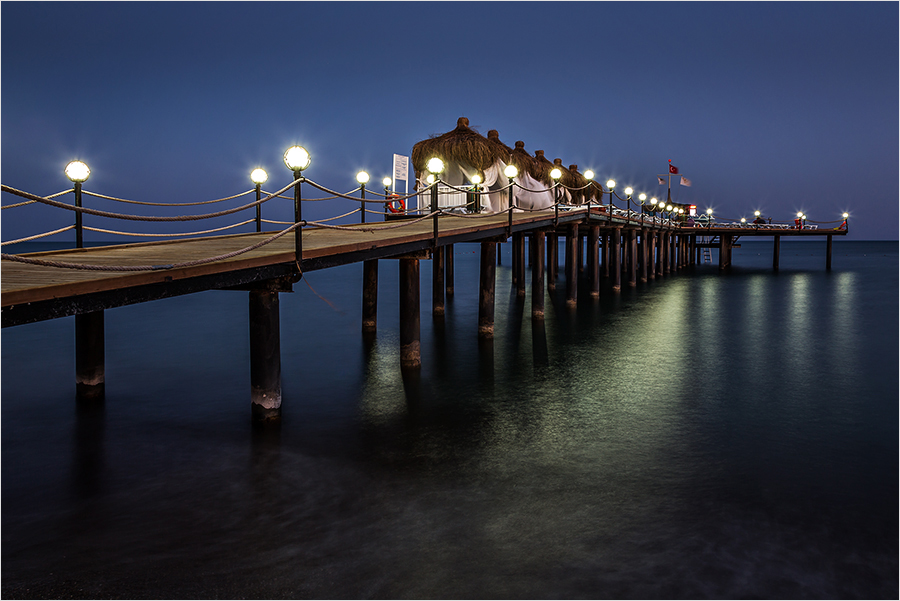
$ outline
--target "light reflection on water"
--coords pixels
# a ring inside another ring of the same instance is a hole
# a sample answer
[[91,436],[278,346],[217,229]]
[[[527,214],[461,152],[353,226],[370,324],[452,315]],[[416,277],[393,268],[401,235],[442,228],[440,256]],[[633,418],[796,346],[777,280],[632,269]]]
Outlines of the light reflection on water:
[[528,305],[509,292],[509,261],[498,271],[496,339],[488,345],[477,341],[477,255],[457,254],[456,291],[442,326],[430,319],[430,265],[422,267],[422,369],[419,375],[400,374],[398,362],[395,268],[387,261],[381,270],[379,331],[370,339],[359,334],[359,265],[308,276],[315,289],[338,307],[334,311],[301,285],[281,299],[285,422],[280,432],[258,433],[248,427],[246,295],[213,293],[108,311],[108,397],[104,409],[75,408],[71,398],[71,319],[3,331],[3,596],[298,597],[894,597],[897,592],[897,377],[896,250],[893,283],[866,278],[865,266],[825,274],[820,267],[772,274],[763,261],[721,276],[714,267],[651,282],[593,302],[583,295],[576,310],[566,308],[562,285],[545,299],[546,321],[532,322]]

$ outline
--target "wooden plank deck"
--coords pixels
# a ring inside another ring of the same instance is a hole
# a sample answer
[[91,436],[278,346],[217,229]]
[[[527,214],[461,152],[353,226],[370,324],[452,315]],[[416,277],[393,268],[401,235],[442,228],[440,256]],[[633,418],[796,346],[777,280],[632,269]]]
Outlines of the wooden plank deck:
[[[249,285],[258,281],[289,275],[295,272],[294,235],[290,233],[267,245],[231,258],[195,266],[139,272],[90,271],[33,265],[4,260],[0,272],[0,303],[3,315],[3,327],[82,312],[205,290]],[[308,228],[303,230],[303,272],[371,259],[379,259],[430,249],[434,244],[433,219],[427,219],[420,222],[378,231],[361,231],[363,227],[399,226],[403,221],[350,226],[360,231]],[[246,248],[271,236],[274,232],[226,235],[174,241],[151,242],[34,253],[26,255],[49,260],[107,266],[168,265],[217,256]],[[438,246],[503,237],[509,232],[509,215],[489,215],[439,217]],[[681,234],[707,236],[725,234],[739,236],[802,236],[845,235],[847,230],[779,230],[740,228],[665,228]],[[563,227],[570,222],[587,220],[604,228],[629,228],[642,226],[640,220],[608,216],[594,207],[589,218],[586,210],[560,211],[557,222]],[[512,232],[554,228],[555,212],[515,213],[512,219]]]

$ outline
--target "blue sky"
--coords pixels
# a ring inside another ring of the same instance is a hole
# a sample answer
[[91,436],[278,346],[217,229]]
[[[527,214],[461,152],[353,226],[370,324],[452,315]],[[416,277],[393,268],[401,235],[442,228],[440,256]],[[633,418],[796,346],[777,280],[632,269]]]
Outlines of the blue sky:
[[[260,165],[270,171],[269,190],[291,181],[281,157],[286,147],[299,142],[313,154],[306,176],[338,191],[353,189],[357,170],[366,168],[376,182],[389,173],[392,153],[408,155],[414,142],[452,129],[462,115],[483,133],[496,128],[507,145],[523,139],[528,150],[544,149],[548,156],[657,195],[657,177],[671,160],[694,185],[672,189],[678,200],[712,208],[725,219],[752,215],[754,209],[783,222],[802,209],[812,221],[831,221],[850,210],[853,239],[898,239],[898,3],[824,3],[548,3],[226,3],[4,2],[0,7],[2,30],[2,183],[35,193],[48,195],[70,186],[62,170],[73,157],[86,161],[93,171],[85,189],[129,199],[174,202],[209,200],[250,189],[249,171]],[[34,205],[3,212],[2,237],[6,240],[68,225],[72,215]],[[350,205],[337,202],[310,204],[303,217],[318,218],[345,212]],[[152,209],[88,199],[90,207],[155,215]],[[264,206],[264,216],[284,220],[291,215],[290,201]],[[181,225],[126,224],[136,231],[168,231]],[[88,216],[85,224],[124,230],[123,224]],[[4,193],[3,205],[17,201]],[[304,196],[320,196],[307,186]]]

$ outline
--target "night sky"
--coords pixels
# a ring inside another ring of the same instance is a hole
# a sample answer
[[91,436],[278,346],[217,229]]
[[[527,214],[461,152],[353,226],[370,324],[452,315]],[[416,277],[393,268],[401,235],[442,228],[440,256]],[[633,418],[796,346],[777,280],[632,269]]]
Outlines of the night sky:
[[[248,172],[260,165],[271,174],[265,189],[276,190],[292,180],[281,156],[289,145],[300,143],[313,155],[306,177],[343,192],[356,188],[355,172],[368,169],[375,185],[390,171],[392,153],[409,155],[414,142],[451,130],[462,115],[482,134],[496,128],[507,145],[523,139],[527,150],[545,149],[547,155],[648,194],[665,194],[656,179],[671,160],[694,185],[690,188],[672,185],[674,199],[712,208],[723,219],[751,218],[754,210],[786,222],[802,209],[812,221],[837,221],[844,210],[851,212],[851,239],[898,239],[898,3],[545,3],[179,3],[2,3],[2,183],[44,196],[71,187],[62,170],[70,159],[81,159],[93,169],[86,190],[135,200],[173,202],[206,201],[251,189]],[[34,205],[2,212],[2,238],[7,240],[72,224],[73,214]],[[204,224],[126,224],[87,215],[86,225],[142,231],[188,231],[210,227]],[[312,219],[344,213],[348,202],[304,206],[304,217]],[[151,208],[86,198],[86,205],[121,212],[159,214]],[[264,217],[287,220],[292,213],[290,200],[264,206]],[[71,231],[50,240],[75,240]],[[323,196],[306,185],[305,197]],[[111,237],[88,233],[87,239],[107,240]],[[3,205],[20,200],[4,193]]]

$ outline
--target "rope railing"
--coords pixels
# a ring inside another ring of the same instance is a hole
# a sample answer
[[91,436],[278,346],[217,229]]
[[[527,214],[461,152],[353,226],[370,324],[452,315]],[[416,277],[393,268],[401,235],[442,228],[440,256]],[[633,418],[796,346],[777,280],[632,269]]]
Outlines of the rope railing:
[[206,201],[179,203],[166,203],[142,201],[131,200],[104,195],[86,190],[82,190],[82,194],[113,201],[131,204],[145,205],[167,207],[192,206],[211,204],[218,203],[248,195],[255,191],[255,188],[245,192],[227,197],[213,200]]
[[196,266],[232,258],[262,247],[307,224],[304,220],[293,224],[284,230],[262,241],[247,247],[212,257],[172,264],[160,265],[97,265],[47,260],[4,253],[0,254],[0,258],[21,263],[60,268],[94,271],[125,272],[136,272],[166,270],[170,270]]
[[[37,202],[36,200],[29,200],[22,202],[13,204],[0,207],[0,209],[16,208],[17,207],[33,204]],[[45,197],[44,198],[52,199],[63,195],[69,193],[73,192],[73,189],[67,189]]]
[[0,242],[0,246],[11,245],[30,241],[46,237],[73,229],[77,226],[71,225],[59,229],[23,238],[4,242]]
[[[83,229],[96,232],[103,233],[126,236],[145,237],[168,237],[191,236],[209,234],[227,230],[242,226],[254,222],[256,219],[249,219],[244,221],[230,225],[217,228],[200,231],[177,233],[153,233],[125,232],[87,226],[83,226]],[[74,228],[76,226],[70,226],[68,229]]]

